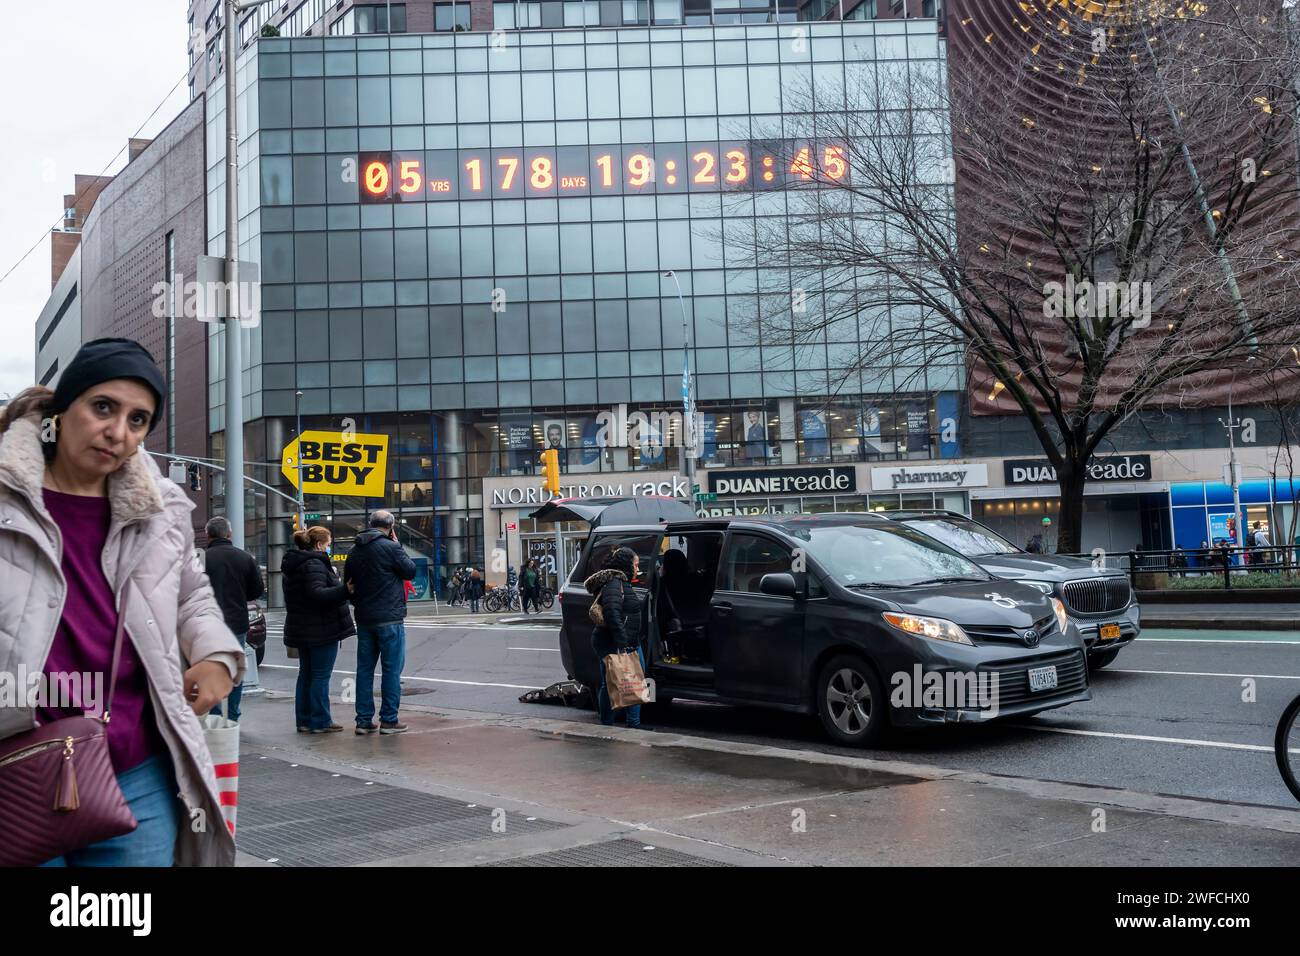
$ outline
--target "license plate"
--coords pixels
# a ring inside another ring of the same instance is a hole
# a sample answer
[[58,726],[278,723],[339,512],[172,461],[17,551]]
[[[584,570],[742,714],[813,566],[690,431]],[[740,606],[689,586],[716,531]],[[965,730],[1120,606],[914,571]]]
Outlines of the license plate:
[[1058,680],[1057,671],[1055,665],[1028,669],[1030,690],[1035,692],[1054,689],[1058,686]]
[[1105,624],[1100,627],[1100,640],[1118,639],[1121,635],[1121,629],[1119,624]]

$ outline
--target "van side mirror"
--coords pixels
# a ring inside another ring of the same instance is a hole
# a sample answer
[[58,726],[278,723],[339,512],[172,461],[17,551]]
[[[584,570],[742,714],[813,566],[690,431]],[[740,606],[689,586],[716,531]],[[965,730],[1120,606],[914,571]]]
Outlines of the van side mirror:
[[761,578],[759,589],[761,593],[778,596],[788,597],[796,600],[802,597],[793,575],[789,573],[768,573]]

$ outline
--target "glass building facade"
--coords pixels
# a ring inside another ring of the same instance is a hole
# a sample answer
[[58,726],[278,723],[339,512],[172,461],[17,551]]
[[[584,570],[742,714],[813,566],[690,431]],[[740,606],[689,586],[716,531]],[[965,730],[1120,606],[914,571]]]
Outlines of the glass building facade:
[[[374,507],[390,507],[403,518],[404,543],[426,557],[429,588],[457,564],[484,562],[483,479],[533,473],[542,447],[559,446],[565,473],[671,471],[680,468],[671,433],[632,448],[603,447],[596,439],[598,414],[622,406],[647,412],[680,408],[685,338],[705,428],[702,468],[952,457],[959,453],[938,422],[956,416],[963,371],[956,364],[861,373],[831,398],[825,382],[857,358],[860,336],[891,317],[875,316],[799,351],[758,341],[753,330],[760,291],[789,287],[790,279],[756,266],[755,220],[786,217],[800,157],[827,164],[847,145],[799,138],[790,91],[827,91],[870,80],[880,68],[938,72],[945,67],[936,20],[910,20],[259,39],[238,61],[240,251],[261,268],[261,325],[244,332],[246,455],[286,491],[277,458],[298,427],[336,429],[349,417],[358,431],[390,435],[386,500],[307,496],[306,510],[332,529],[342,551]],[[209,253],[224,252],[224,77],[208,90]],[[248,492],[248,543],[275,573],[287,535],[291,502]],[[209,422],[214,455],[223,448],[223,329],[210,333]]]

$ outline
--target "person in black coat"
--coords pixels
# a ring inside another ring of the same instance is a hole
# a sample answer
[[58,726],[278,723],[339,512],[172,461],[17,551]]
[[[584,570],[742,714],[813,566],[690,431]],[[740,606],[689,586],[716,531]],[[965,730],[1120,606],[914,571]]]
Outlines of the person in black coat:
[[299,733],[325,733],[342,731],[342,726],[334,723],[330,711],[329,691],[330,681],[340,642],[356,633],[348,606],[348,591],[331,564],[329,549],[332,537],[326,528],[314,526],[293,535],[297,549],[286,552],[281,565],[286,612],[284,638],[285,646],[298,649],[299,669],[295,700],[296,722]]
[[[639,573],[639,557],[632,549],[624,547],[616,550],[606,562],[605,568],[588,577],[583,585],[600,605],[604,616],[605,626],[593,628],[592,648],[600,664],[600,681],[596,696],[601,722],[605,725],[613,725],[615,715],[607,693],[605,658],[612,653],[636,651],[644,671],[644,654],[640,646],[644,614],[640,598],[631,585]],[[627,727],[634,728],[640,727],[640,705],[624,708]]]
[[[369,529],[359,534],[344,566],[343,577],[355,609],[358,640],[356,674],[356,730],[358,734],[403,732],[407,727],[398,720],[401,692],[400,680],[405,658],[405,638],[404,621],[407,611],[405,583],[415,578],[417,568],[397,539],[395,518],[387,510],[377,510],[370,516]],[[382,665],[381,678],[382,696],[379,727],[374,726],[375,710],[373,688],[376,665]]]
[[[249,627],[248,603],[264,595],[265,587],[256,559],[247,552],[233,545],[231,524],[227,518],[219,516],[208,521],[205,530],[210,540],[205,553],[205,570],[226,624],[236,636],[241,646],[246,646]],[[242,690],[242,681],[234,686],[228,698],[228,716],[231,721],[239,721]],[[222,715],[221,703],[217,703],[209,713]]]

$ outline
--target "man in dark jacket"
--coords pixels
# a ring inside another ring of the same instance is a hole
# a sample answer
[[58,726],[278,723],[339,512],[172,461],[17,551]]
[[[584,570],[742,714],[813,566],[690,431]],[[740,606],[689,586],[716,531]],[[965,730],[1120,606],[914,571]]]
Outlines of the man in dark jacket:
[[[206,530],[209,540],[205,555],[206,572],[227,626],[235,634],[241,646],[246,646],[249,621],[247,603],[261,597],[265,591],[263,579],[256,561],[250,554],[233,545],[231,523],[224,517],[215,517],[207,522]],[[242,695],[242,682],[234,686],[229,696],[228,716],[231,721],[239,721]],[[220,715],[222,706],[218,703],[209,713]]]
[[[406,600],[405,582],[413,579],[416,573],[415,564],[396,540],[395,519],[389,511],[379,510],[371,515],[368,530],[359,534],[345,564],[343,577],[352,597],[358,634],[356,716],[356,733],[360,735],[373,733],[392,734],[404,732],[408,726],[398,721],[401,671],[404,665]],[[377,661],[382,663],[380,725],[373,724],[374,711],[373,680]]]

